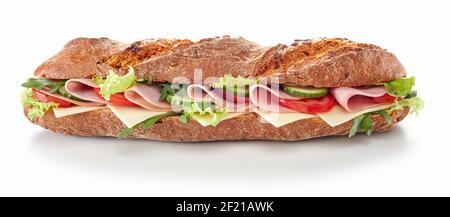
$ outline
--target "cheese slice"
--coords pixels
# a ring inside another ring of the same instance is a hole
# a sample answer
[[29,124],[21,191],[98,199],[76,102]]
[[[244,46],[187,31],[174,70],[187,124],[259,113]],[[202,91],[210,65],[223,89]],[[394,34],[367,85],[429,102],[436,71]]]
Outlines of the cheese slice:
[[115,105],[107,105],[110,110],[129,128],[133,127],[138,124],[152,117],[168,113],[169,112],[161,112],[151,111],[144,108],[138,107],[117,106]]
[[[211,125],[212,117],[212,115],[201,115],[195,114],[191,117],[199,123],[204,127]],[[241,113],[235,112],[237,113],[228,113],[226,118],[222,119],[222,121],[225,120],[237,117],[241,115],[245,114],[247,113]]]
[[107,108],[104,106],[98,106],[94,107],[88,106],[71,106],[73,107],[62,108],[56,107],[58,108],[53,108],[53,111],[56,118],[59,118],[71,115],[87,112],[100,109]]
[[318,114],[320,118],[324,120],[327,124],[333,127],[337,126],[353,119],[365,113],[377,111],[385,109],[393,106],[395,104],[389,104],[385,105],[381,105],[374,107],[369,108],[354,112],[349,112],[345,110],[342,106],[338,105],[334,105],[334,107],[329,111],[325,113],[320,113]]
[[318,116],[314,114],[298,113],[283,113],[265,112],[258,109],[254,111],[263,119],[271,124],[277,128],[296,121],[300,120],[313,118]]

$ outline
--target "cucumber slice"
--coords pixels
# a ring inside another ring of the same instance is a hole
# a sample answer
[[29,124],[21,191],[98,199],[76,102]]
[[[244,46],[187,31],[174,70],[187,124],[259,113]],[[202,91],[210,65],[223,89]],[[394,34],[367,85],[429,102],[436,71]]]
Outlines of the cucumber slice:
[[224,90],[237,96],[249,96],[249,91],[248,87],[228,87],[224,86],[223,88]]
[[328,89],[326,88],[302,88],[298,87],[284,86],[283,89],[285,92],[293,96],[303,97],[314,98],[325,96],[328,92]]

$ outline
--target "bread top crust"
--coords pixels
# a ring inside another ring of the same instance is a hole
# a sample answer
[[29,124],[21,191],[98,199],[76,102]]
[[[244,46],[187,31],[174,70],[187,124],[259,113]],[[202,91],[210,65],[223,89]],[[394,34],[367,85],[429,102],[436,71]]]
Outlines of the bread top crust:
[[60,52],[39,66],[35,72],[35,76],[53,79],[65,79],[98,76],[106,76],[109,70],[113,69],[120,74],[125,74],[128,66],[133,66],[138,78],[146,78],[150,77],[157,82],[171,82],[194,83],[194,72],[197,68],[202,70],[202,80],[212,77],[221,77],[228,74],[235,76],[252,77],[269,80],[273,82],[290,83],[300,86],[331,87],[372,85],[406,76],[405,69],[393,54],[377,46],[363,43],[359,43],[340,38],[326,38],[307,40],[297,40],[289,46],[281,44],[271,47],[264,47],[244,39],[225,37],[208,38],[193,42],[189,40],[169,39],[154,39],[139,41],[131,44],[127,44],[105,38],[77,38],[66,44]]

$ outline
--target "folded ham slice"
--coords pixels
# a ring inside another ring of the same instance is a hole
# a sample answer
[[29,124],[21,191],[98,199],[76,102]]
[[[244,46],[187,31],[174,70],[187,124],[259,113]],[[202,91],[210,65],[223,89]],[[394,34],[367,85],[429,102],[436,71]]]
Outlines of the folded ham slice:
[[357,88],[345,87],[340,88],[333,88],[331,91],[337,102],[347,111],[352,112],[368,108],[377,106],[384,103],[374,102],[373,98],[382,96],[387,93],[384,87]]
[[265,112],[271,112],[298,113],[297,111],[287,108],[279,104],[279,99],[292,100],[298,100],[304,97],[295,97],[281,91],[278,85],[270,87],[260,84],[255,84],[250,87],[250,99],[251,103]]
[[87,106],[85,107],[98,106],[102,105],[105,103],[91,102],[87,102],[74,100],[60,95],[58,94],[54,94],[47,90],[42,89],[38,91],[45,93],[47,95],[63,100],[71,103],[78,106]]
[[195,101],[199,101],[200,102],[202,101],[213,102],[217,105],[221,107],[223,107],[226,103],[223,97],[211,90],[209,86],[205,85],[196,84],[192,84],[187,87],[186,91],[189,98]]
[[101,98],[96,95],[93,90],[94,88],[98,88],[98,85],[94,83],[91,79],[83,78],[79,79],[71,79],[66,82],[65,87],[67,92],[72,95],[76,97],[87,101],[100,103],[101,104],[107,104],[108,102]]
[[169,103],[160,100],[161,93],[159,88],[155,85],[136,84],[125,92],[124,94],[127,100],[144,108],[153,111],[173,111],[172,107]]
[[249,111],[249,103],[246,104],[245,97],[235,96],[237,97],[229,97],[229,95],[226,95],[226,99],[223,98],[224,94],[222,89],[213,89],[212,91],[208,85],[192,84],[188,86],[186,91],[189,98],[193,99],[195,101],[203,101],[214,102],[218,106],[222,108],[227,108],[228,112],[244,112]]

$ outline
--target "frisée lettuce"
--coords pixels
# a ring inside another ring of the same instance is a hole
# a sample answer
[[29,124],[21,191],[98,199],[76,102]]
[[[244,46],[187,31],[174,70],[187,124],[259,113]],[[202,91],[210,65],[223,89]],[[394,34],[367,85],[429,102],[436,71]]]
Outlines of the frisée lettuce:
[[104,79],[100,77],[95,77],[93,78],[93,82],[99,85],[100,89],[100,93],[105,99],[105,100],[109,101],[112,94],[123,92],[135,84],[136,80],[136,79],[133,67],[129,67],[128,73],[126,75],[122,76],[118,75],[114,71],[110,70],[108,76]]
[[28,88],[23,91],[22,96],[21,102],[24,107],[28,109],[27,114],[28,118],[33,119],[37,117],[42,117],[45,113],[47,111],[52,108],[57,108],[58,104],[53,102],[49,102],[47,103],[41,102],[34,98],[32,94],[32,88]]

